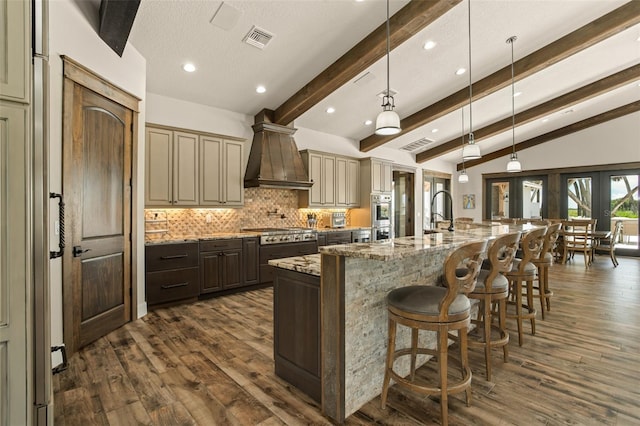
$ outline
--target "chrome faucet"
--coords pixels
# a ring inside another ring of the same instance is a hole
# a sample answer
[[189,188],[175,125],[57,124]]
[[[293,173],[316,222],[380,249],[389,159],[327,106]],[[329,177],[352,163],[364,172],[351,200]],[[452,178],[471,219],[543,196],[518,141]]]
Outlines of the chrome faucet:
[[443,218],[443,219],[447,219],[439,213],[434,212],[433,209],[434,202],[438,194],[443,193],[449,196],[450,206],[449,212],[450,216],[449,218],[450,224],[448,228],[447,228],[449,232],[454,231],[453,207],[453,200],[451,195],[448,190],[440,190],[435,193],[432,198],[431,203],[431,219],[432,229],[436,227],[436,222],[435,218],[437,214]]

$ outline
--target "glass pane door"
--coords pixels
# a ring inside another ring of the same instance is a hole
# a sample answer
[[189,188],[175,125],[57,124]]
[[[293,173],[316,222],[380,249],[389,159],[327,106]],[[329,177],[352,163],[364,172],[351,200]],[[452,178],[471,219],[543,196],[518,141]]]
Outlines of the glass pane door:
[[491,205],[490,217],[492,220],[510,217],[509,200],[509,190],[510,184],[507,180],[503,182],[491,182],[491,194],[490,207]]
[[592,177],[572,177],[567,179],[567,218],[591,218],[593,201],[592,196]]
[[543,183],[543,180],[531,179],[532,180],[526,179],[522,181],[522,218],[527,219],[538,219],[542,218]]
[[614,229],[615,222],[622,221],[622,232],[615,249],[639,249],[639,207],[640,203],[639,198],[640,193],[638,187],[639,182],[638,175],[615,175],[610,177],[610,207],[609,214],[611,222],[610,229]]

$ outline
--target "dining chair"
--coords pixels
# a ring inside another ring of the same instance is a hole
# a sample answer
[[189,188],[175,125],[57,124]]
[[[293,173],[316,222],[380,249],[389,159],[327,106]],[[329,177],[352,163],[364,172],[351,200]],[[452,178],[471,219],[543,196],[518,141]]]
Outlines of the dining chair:
[[608,239],[604,240],[605,244],[599,244],[595,249],[596,251],[601,252],[608,252],[615,268],[619,265],[615,253],[615,247],[620,238],[622,231],[623,226],[622,221],[617,220],[615,223],[613,231]]
[[574,252],[582,252],[584,257],[585,267],[589,267],[592,263],[593,251],[593,241],[590,234],[595,231],[595,226],[597,222],[593,219],[574,219],[572,220],[566,220],[562,222],[563,254],[562,263],[566,263],[569,258],[573,258]]

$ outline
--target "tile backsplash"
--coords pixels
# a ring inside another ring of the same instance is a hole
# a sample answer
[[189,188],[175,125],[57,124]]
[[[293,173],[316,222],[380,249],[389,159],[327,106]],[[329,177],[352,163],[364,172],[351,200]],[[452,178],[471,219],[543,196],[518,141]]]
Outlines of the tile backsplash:
[[[145,209],[145,227],[147,240],[171,238],[229,232],[237,232],[241,229],[246,228],[277,227],[307,227],[307,215],[315,213],[318,219],[317,228],[322,228],[328,225],[323,214],[330,210],[312,209],[298,209],[298,191],[283,189],[245,188],[245,203],[243,208],[231,209],[210,208],[160,209]],[[347,225],[349,223],[349,211],[346,210]],[[333,209],[338,212],[346,209]]]

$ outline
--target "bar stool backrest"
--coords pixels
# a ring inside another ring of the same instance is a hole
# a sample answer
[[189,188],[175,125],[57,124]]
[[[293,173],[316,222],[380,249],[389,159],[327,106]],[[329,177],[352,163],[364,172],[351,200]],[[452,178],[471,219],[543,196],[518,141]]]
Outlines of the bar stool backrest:
[[544,244],[538,258],[539,259],[543,260],[547,254],[547,253],[552,252],[559,236],[562,227],[562,223],[555,223],[547,227],[547,231],[545,235]]
[[[439,304],[440,320],[447,320],[449,307],[459,293],[467,294],[474,290],[483,260],[486,254],[487,241],[473,242],[464,244],[448,255],[445,261],[445,265],[444,273],[447,292],[445,296]],[[458,276],[456,272],[460,273],[460,270],[464,272],[465,276]]]
[[521,236],[521,232],[517,232],[500,236],[493,241],[488,249],[487,258],[490,263],[490,267],[489,272],[485,280],[485,287],[486,291],[490,292],[493,281],[498,275],[500,273],[506,273],[511,271],[514,258],[518,248]]
[[533,260],[538,258],[543,247],[544,243],[545,235],[547,231],[547,227],[540,227],[532,230],[523,235],[521,241],[520,245],[523,255],[519,265],[519,272],[524,273],[527,264]]

